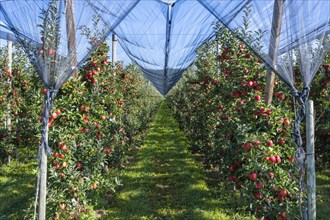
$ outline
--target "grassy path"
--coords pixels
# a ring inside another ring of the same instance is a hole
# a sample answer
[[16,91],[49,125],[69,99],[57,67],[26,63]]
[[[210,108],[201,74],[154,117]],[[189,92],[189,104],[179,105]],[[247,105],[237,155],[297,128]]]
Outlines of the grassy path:
[[211,194],[203,177],[203,169],[201,165],[193,159],[186,149],[188,144],[183,134],[179,129],[177,123],[170,113],[168,107],[163,103],[147,135],[145,143],[138,152],[136,161],[131,167],[127,168],[124,174],[121,178],[124,185],[117,198],[109,209],[107,216],[103,219],[121,219],[125,220],[138,219],[187,219],[191,220],[214,219],[244,219],[242,216],[236,215],[227,216],[219,207],[221,206],[221,199],[215,199]]

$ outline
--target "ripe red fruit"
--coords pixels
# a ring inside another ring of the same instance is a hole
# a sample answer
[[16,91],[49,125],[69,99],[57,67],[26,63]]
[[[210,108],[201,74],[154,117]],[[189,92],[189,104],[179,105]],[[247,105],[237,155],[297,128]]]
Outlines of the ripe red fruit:
[[96,190],[98,188],[98,184],[96,183],[92,183],[91,186],[92,189]]
[[284,100],[286,98],[284,94],[281,94],[277,97],[281,100]]
[[64,172],[63,174],[62,172],[60,175],[61,178],[64,178],[65,176]]
[[248,85],[247,83],[248,87],[251,87],[249,88],[253,87],[254,84],[253,81],[249,80],[251,81],[248,81]]
[[292,163],[294,163],[295,160],[293,156],[289,157],[288,160]]
[[278,194],[280,195],[278,196],[285,197],[288,195],[288,191],[285,189],[281,189],[283,190],[280,190]]
[[262,143],[258,140],[255,140],[254,143],[254,144],[258,146]]
[[64,159],[65,158],[64,154],[59,154],[59,158]]
[[58,209],[64,210],[66,207],[66,205],[62,203],[61,204],[60,203],[58,207],[60,208]]
[[280,203],[284,201],[285,199],[285,197],[279,196],[278,196],[277,200],[279,201],[277,202],[281,202]]
[[102,115],[100,118],[102,119],[100,120],[106,120],[106,117]]
[[57,152],[53,152],[53,156],[56,157],[60,156],[59,155],[59,153]]
[[261,199],[261,193],[258,191],[254,193],[255,198],[259,200]]
[[234,178],[232,177],[234,176],[228,176],[228,181],[231,182],[232,182]]
[[284,125],[288,126],[292,123],[287,119],[284,119],[283,122]]
[[260,181],[256,183],[256,188],[259,189],[263,188],[263,183]]
[[286,211],[282,211],[280,215],[280,217],[285,218],[286,218]]
[[262,90],[262,86],[258,85],[256,87],[255,85],[255,90],[259,91]]
[[65,144],[61,146],[61,148],[63,152],[67,152],[68,150],[67,146]]
[[275,156],[272,156],[268,157],[268,159],[271,163],[275,163],[276,161],[276,160]]
[[234,172],[235,171],[235,167],[234,166],[230,166],[229,169],[230,172]]
[[273,141],[271,140],[269,141],[268,142],[267,140],[266,145],[270,147],[273,146]]
[[45,87],[42,92],[42,94],[46,95],[45,94],[47,93],[47,89]]
[[274,179],[274,175],[275,176],[273,172],[269,172],[268,174],[269,174],[270,179]]
[[285,139],[283,137],[278,139],[280,140],[278,141],[282,146],[285,142]]
[[110,154],[111,153],[110,149],[104,149],[104,151],[106,154]]
[[51,118],[54,119],[56,119],[58,116],[59,115],[55,112],[51,114]]
[[244,68],[243,72],[246,73],[248,73],[250,71],[246,68]]
[[81,163],[77,163],[76,165],[76,169],[77,167],[78,169],[82,167],[82,164]]
[[275,157],[276,161],[276,163],[280,163],[281,161],[281,160],[280,156],[276,155]]
[[248,178],[253,181],[256,181],[257,177],[257,173],[253,172],[252,172],[248,174]]
[[253,98],[257,101],[260,101],[261,100],[261,96],[259,95],[257,95]]
[[244,144],[243,149],[247,151],[251,149],[252,147],[251,143],[249,142],[248,142]]

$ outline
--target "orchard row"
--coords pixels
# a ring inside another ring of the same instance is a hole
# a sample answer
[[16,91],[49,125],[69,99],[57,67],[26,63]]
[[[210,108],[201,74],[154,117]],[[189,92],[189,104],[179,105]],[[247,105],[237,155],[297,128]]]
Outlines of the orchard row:
[[[172,92],[168,98],[170,105],[180,125],[192,143],[191,151],[202,156],[206,168],[221,173],[219,183],[227,186],[229,194],[236,195],[241,202],[242,210],[248,210],[258,218],[271,219],[293,219],[298,216],[297,203],[299,182],[299,171],[295,163],[294,155],[296,146],[291,137],[293,129],[294,114],[292,98],[284,83],[276,82],[273,101],[271,105],[265,105],[263,99],[263,92],[265,88],[265,67],[262,63],[251,51],[238,41],[229,32],[221,31],[216,40],[207,43],[204,47],[200,49],[196,66]],[[321,69],[312,87],[311,98],[315,101],[317,120],[316,154],[318,167],[326,167],[329,163],[329,126],[330,122],[328,80],[330,79],[329,64],[325,64]],[[216,43],[222,46],[219,54],[214,53]],[[299,82],[297,77],[297,87]]]
[[[112,66],[107,56],[109,49],[106,44],[102,44],[86,62],[79,72],[78,76],[72,78],[62,87],[57,95],[49,120],[49,142],[52,152],[49,156],[48,173],[47,215],[55,219],[62,218],[77,218],[87,212],[89,207],[94,204],[98,194],[111,195],[119,182],[117,176],[127,158],[142,144],[144,133],[161,99],[150,83],[145,81],[141,73],[135,66],[131,65],[124,68],[120,63]],[[33,68],[29,66],[28,62],[19,48],[15,48],[13,68],[10,73],[6,68],[6,48],[1,48],[1,60],[0,97],[1,101],[0,112],[0,134],[1,140],[0,147],[1,163],[10,162],[10,158],[23,160],[35,158],[41,138],[39,129],[41,124],[43,97],[46,92]]]

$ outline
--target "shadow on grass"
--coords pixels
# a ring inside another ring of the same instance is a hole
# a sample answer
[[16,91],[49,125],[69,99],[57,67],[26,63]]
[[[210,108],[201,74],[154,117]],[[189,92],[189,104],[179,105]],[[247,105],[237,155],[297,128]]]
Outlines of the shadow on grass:
[[24,219],[24,210],[30,206],[31,199],[33,199],[35,193],[36,173],[35,175],[36,164],[31,162],[26,164],[21,163],[14,160],[10,165],[4,165],[0,167],[0,220],[8,219]]
[[108,206],[108,215],[102,219],[187,219],[191,220],[212,219],[243,219],[243,217],[238,215],[227,216],[221,207],[225,207],[221,199],[215,199],[209,189],[203,177],[204,173],[202,166],[195,161],[187,150],[187,141],[179,129],[176,121],[170,114],[168,107],[163,103],[143,146],[137,154],[137,161],[132,167],[128,167],[121,179],[124,185],[114,202]]

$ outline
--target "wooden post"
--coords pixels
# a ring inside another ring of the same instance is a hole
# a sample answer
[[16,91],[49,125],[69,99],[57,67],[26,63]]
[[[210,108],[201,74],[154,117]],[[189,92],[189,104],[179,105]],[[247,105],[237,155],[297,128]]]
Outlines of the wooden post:
[[[274,7],[272,21],[272,26],[270,40],[269,51],[268,53],[270,62],[273,67],[276,65],[279,46],[281,28],[284,5],[285,0],[274,0]],[[267,105],[272,103],[272,99],[274,87],[275,75],[271,70],[272,69],[267,69],[266,73],[266,77],[265,98],[265,102]]]
[[117,35],[114,33],[113,32],[112,39],[112,65],[115,65],[116,61],[116,57],[117,45]]
[[316,182],[315,167],[314,146],[314,119],[315,117],[314,112],[313,101],[309,100],[306,104],[306,151],[307,159],[306,157],[307,165],[307,178],[308,200],[308,220],[316,220]]
[[[8,52],[8,57],[7,70],[11,75],[12,73],[12,41],[8,40],[10,39],[10,35],[8,34],[7,46]],[[11,119],[10,115],[11,113],[11,109],[10,102],[8,102],[7,107],[7,114],[5,123],[6,127],[6,128],[9,132],[11,129]],[[12,90],[12,81],[9,77],[7,82],[9,86],[9,94]],[[10,153],[7,157],[7,164],[10,164],[11,160],[11,156]]]
[[[76,65],[77,67],[77,58],[76,45],[75,28],[74,13],[73,0],[65,0],[65,5],[66,13],[65,11],[66,21],[66,25],[67,41],[68,55],[70,55],[71,61],[71,65],[75,67]],[[75,79],[78,75],[78,72],[75,72],[74,75]]]
[[[7,69],[10,74],[12,74],[12,42],[13,41],[7,40],[8,57],[8,60]],[[8,114],[6,118],[6,125],[7,129],[10,129],[11,123],[10,112],[11,112],[9,103],[8,102],[7,112]],[[12,82],[10,78],[9,78],[7,82],[9,85],[9,92],[11,92],[11,86]],[[8,39],[9,39],[9,33],[8,35]]]

